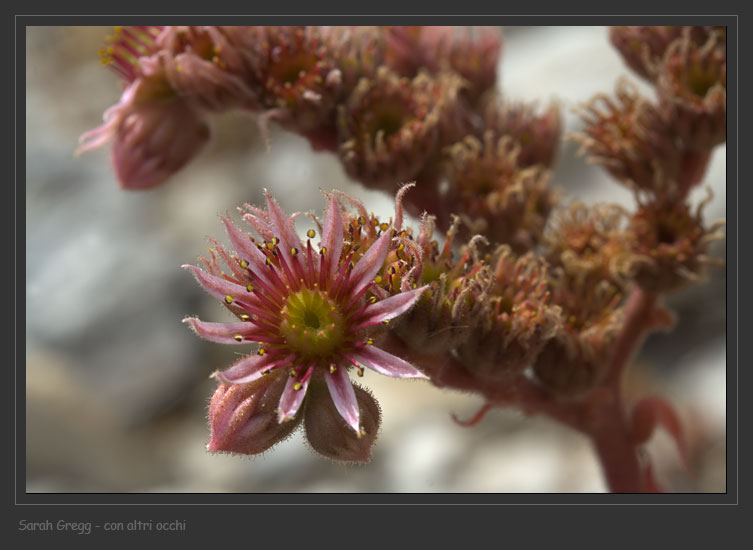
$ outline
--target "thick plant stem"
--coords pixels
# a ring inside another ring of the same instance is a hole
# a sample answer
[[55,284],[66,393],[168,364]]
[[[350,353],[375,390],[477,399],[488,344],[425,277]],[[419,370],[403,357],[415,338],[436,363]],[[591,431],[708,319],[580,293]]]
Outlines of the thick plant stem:
[[608,403],[591,412],[599,417],[598,423],[588,428],[588,434],[591,438],[598,456],[609,490],[614,493],[638,493],[646,490],[637,447],[632,439],[622,405],[619,401],[610,399]]
[[683,200],[693,187],[700,183],[706,172],[711,155],[710,151],[687,150],[684,155],[683,160],[682,172],[679,177],[680,185],[680,196]]
[[625,322],[615,341],[611,364],[604,383],[619,390],[620,382],[626,367],[641,344],[652,324],[657,298],[656,294],[637,287],[632,292],[627,300]]

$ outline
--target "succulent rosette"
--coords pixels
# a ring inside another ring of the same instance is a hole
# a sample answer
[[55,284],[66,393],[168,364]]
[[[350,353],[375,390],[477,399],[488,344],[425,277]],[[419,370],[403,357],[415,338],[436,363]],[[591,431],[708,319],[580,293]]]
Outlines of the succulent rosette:
[[[420,287],[389,294],[376,288],[377,273],[382,271],[391,249],[399,246],[392,241],[396,232],[390,224],[376,226],[376,238],[368,245],[353,251],[344,238],[345,214],[334,193],[330,197],[318,247],[311,246],[316,230],[308,229],[305,245],[297,236],[293,216],[288,217],[268,193],[266,210],[247,205],[243,217],[257,231],[260,241],[242,231],[227,217],[222,218],[235,254],[216,244],[211,260],[203,259],[204,270],[187,264],[201,285],[239,318],[236,322],[212,323],[193,318],[186,319],[198,335],[213,342],[232,344],[259,343],[258,352],[241,359],[227,369],[214,375],[224,385],[248,384],[268,377],[285,379],[276,408],[277,421],[282,424],[298,418],[310,386],[327,388],[329,399],[353,437],[358,439],[362,432],[362,410],[372,417],[374,409],[368,394],[354,390],[347,374],[355,368],[361,376],[365,367],[388,376],[406,378],[426,378],[423,374],[406,361],[379,348],[375,343],[375,329],[410,309],[426,288]],[[217,255],[229,266],[230,274],[223,273],[217,260]],[[340,456],[346,460],[363,460],[362,450],[355,455]],[[316,420],[306,418],[307,432],[322,433],[310,424]],[[317,404],[305,410],[326,409],[327,405]],[[322,393],[317,390],[313,399],[321,399]]]

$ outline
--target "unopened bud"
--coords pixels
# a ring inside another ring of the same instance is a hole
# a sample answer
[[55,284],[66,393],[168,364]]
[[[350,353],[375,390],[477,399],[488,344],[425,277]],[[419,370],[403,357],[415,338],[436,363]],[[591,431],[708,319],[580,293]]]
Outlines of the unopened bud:
[[373,443],[376,438],[380,422],[380,410],[376,401],[369,392],[354,384],[353,387],[359,408],[360,424],[360,434],[356,434],[353,429],[345,422],[336,407],[324,383],[317,381],[310,384],[304,422],[307,438],[313,449],[322,455],[335,460],[351,462],[370,462]]
[[112,164],[122,187],[128,189],[142,189],[154,187],[162,183],[194,157],[209,138],[209,128],[196,112],[179,99],[172,99],[164,103],[151,103],[134,107],[122,120],[114,132],[112,151]]
[[211,400],[209,408],[209,417],[211,437],[206,449],[211,452],[227,452],[251,455],[263,452],[291,434],[300,422],[301,414],[289,421],[279,423],[277,409],[287,378],[279,373],[273,376],[265,376],[253,383],[232,385],[220,384]]

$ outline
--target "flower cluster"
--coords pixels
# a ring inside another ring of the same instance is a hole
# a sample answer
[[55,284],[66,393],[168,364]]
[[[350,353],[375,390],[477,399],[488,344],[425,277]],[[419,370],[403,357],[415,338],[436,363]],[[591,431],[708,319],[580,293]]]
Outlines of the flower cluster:
[[[326,216],[300,238],[294,221],[267,192],[266,208],[246,205],[239,212],[254,234],[242,230],[228,215],[222,218],[232,248],[212,240],[209,256],[186,269],[237,318],[223,323],[184,319],[198,335],[213,342],[254,346],[254,351],[213,375],[219,384],[209,406],[210,452],[262,453],[303,425],[310,445],[327,458],[358,462],[369,461],[382,414],[373,395],[350,381],[351,372],[363,377],[364,368],[399,378],[429,378],[433,384],[478,392],[493,406],[515,406],[526,412],[544,412],[594,437],[633,437],[623,445],[633,454],[661,418],[674,418],[671,408],[662,401],[642,401],[627,428],[619,386],[621,371],[647,331],[669,324],[670,315],[659,305],[660,296],[701,277],[720,225],[704,226],[701,204],[694,212],[687,203],[688,192],[701,181],[712,149],[726,138],[726,30],[722,27],[614,27],[609,37],[628,65],[655,87],[656,101],[642,96],[626,79],[618,82],[615,95],[601,94],[580,109],[582,151],[635,193],[635,211],[612,205],[559,204],[562,195],[548,183],[563,125],[556,102],[540,112],[536,104],[509,100],[495,87],[502,42],[498,29],[450,27],[188,27],[119,27],[102,56],[126,84],[121,101],[105,113],[105,124],[83,136],[85,151],[112,140],[113,165],[124,188],[155,187],[188,162],[208,139],[207,116],[224,110],[241,109],[255,113],[263,130],[270,120],[308,139],[313,149],[335,153],[349,176],[370,187],[397,193],[394,217],[381,221],[358,200],[336,190],[327,194]],[[650,471],[636,465],[633,486],[655,487]],[[404,225],[404,210],[422,217],[418,231]]]

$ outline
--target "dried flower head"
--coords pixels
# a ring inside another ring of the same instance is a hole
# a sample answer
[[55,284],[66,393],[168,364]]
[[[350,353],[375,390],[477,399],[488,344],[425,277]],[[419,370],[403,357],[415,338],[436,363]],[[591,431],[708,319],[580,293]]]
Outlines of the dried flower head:
[[684,35],[686,35],[697,44],[704,44],[711,34],[727,33],[724,27],[695,26],[691,27],[679,26],[615,26],[610,28],[610,41],[623,57],[628,66],[644,78],[650,81],[655,81],[658,75],[660,65],[666,51],[673,42]]
[[290,130],[303,133],[313,131],[323,124],[329,125],[336,105],[342,94],[343,76],[338,64],[345,36],[343,27],[309,26],[264,26],[260,27],[234,27],[226,33],[229,41],[242,52],[249,73],[247,78],[253,85],[264,112],[263,122],[269,119],[275,120]]
[[[248,73],[244,53],[234,46],[228,38],[227,34],[233,28],[210,26],[173,26],[167,28],[158,38],[158,43],[161,47],[160,53],[171,88],[179,95],[194,106],[203,110],[220,112],[234,108],[256,110],[260,108],[259,101]],[[242,27],[249,30],[253,27]]]
[[403,76],[414,77],[422,68],[433,74],[448,70],[458,73],[469,85],[464,91],[474,101],[496,84],[496,71],[503,44],[502,36],[498,27],[426,26],[396,26],[386,28],[386,59],[388,66]]
[[487,305],[482,297],[487,295],[494,280],[488,267],[479,260],[477,246],[479,238],[460,248],[458,257],[454,258],[452,251],[453,243],[461,222],[456,216],[446,235],[445,242],[441,249],[437,241],[432,238],[435,227],[434,218],[424,214],[415,244],[420,250],[421,266],[420,281],[428,288],[417,302],[416,306],[391,326],[392,330],[409,348],[435,354],[446,353],[455,348],[467,339],[474,326],[474,321],[487,310]]
[[609,32],[610,40],[612,44],[619,52],[629,67],[645,79],[652,81],[656,78],[656,65],[662,58],[666,50],[673,41],[681,36],[684,27],[678,26],[612,26]]
[[670,123],[659,109],[638,93],[637,88],[623,78],[618,82],[615,98],[599,94],[579,111],[585,123],[584,133],[572,136],[583,145],[580,152],[588,155],[591,162],[602,165],[619,181],[636,190],[650,191],[658,195],[676,195],[679,191],[679,181],[683,165],[683,151],[678,146]]
[[520,149],[517,158],[518,167],[527,167],[537,165],[552,166],[558,149],[562,124],[560,110],[557,104],[553,102],[540,114],[535,103],[502,101],[498,95],[491,95],[484,102],[481,108],[482,124],[484,132],[491,130],[498,136],[508,136],[517,143]]
[[581,397],[597,385],[605,373],[611,357],[615,336],[622,325],[624,313],[620,305],[623,296],[620,287],[595,275],[572,274],[561,268],[556,268],[551,271],[549,282],[552,303],[561,308],[562,321],[550,340],[543,346],[534,365],[534,373],[541,386],[558,398],[574,398]]
[[433,78],[423,72],[413,79],[401,78],[385,67],[381,67],[374,78],[361,80],[345,104],[340,107],[338,122],[340,146],[340,157],[348,174],[355,179],[369,185],[392,190],[396,183],[414,180],[439,143],[443,126],[455,110],[459,81],[448,75],[440,78]]
[[[296,418],[311,383],[317,381],[327,385],[334,406],[356,436],[362,430],[359,403],[348,376],[348,371],[354,368],[362,375],[363,365],[384,375],[407,378],[423,378],[423,374],[408,363],[375,345],[373,329],[409,310],[425,289],[421,287],[382,298],[384,294],[375,290],[375,277],[383,268],[386,257],[394,245],[392,227],[379,228],[377,237],[368,249],[345,252],[343,208],[331,194],[318,250],[311,245],[316,233],[312,228],[304,245],[297,236],[293,219],[287,216],[267,193],[267,210],[247,206],[243,217],[256,231],[261,239],[257,241],[241,230],[228,218],[222,218],[236,254],[232,255],[217,244],[210,260],[203,259],[204,270],[188,265],[200,284],[238,317],[239,321],[228,323],[210,323],[191,318],[185,319],[199,335],[211,341],[232,344],[259,343],[256,354],[244,357],[226,370],[214,374],[222,384],[247,384],[271,375],[286,377],[278,407],[278,419],[280,423]],[[220,256],[230,269],[230,273],[223,273],[215,257]]]
[[699,45],[687,35],[673,43],[666,52],[663,67],[658,79],[658,88],[661,105],[669,114],[673,129],[687,147],[699,150],[708,150],[726,141],[726,46],[719,35],[714,32],[705,44]]
[[517,258],[508,245],[502,245],[494,253],[495,266],[490,289],[482,295],[472,298],[485,303],[485,310],[479,315],[473,317],[472,328],[466,341],[457,347],[457,357],[475,377],[485,380],[499,380],[515,377],[532,365],[543,346],[554,334],[561,322],[559,308],[549,306],[548,267],[544,260],[531,252]]
[[700,280],[704,266],[719,263],[706,255],[710,243],[723,237],[718,230],[723,226],[723,222],[717,222],[707,229],[703,226],[702,215],[703,208],[711,199],[710,191],[708,199],[699,204],[694,213],[687,204],[675,202],[647,202],[640,204],[630,223],[630,250],[622,263],[625,276],[634,279],[637,284],[646,289],[655,292],[667,292],[681,287],[690,282]]
[[548,184],[549,174],[542,166],[521,169],[516,161],[521,149],[510,136],[499,137],[493,132],[487,131],[482,142],[470,136],[446,149],[445,173],[452,193],[459,198],[455,210],[460,213],[472,233],[484,234],[493,242],[510,244],[515,250],[529,250],[539,241],[551,210],[556,202],[556,196]]
[[617,205],[601,204],[589,206],[577,201],[572,203],[565,209],[557,210],[545,234],[546,257],[553,266],[562,266],[569,273],[575,276],[619,281],[621,272],[620,263],[625,252],[629,249],[628,234],[625,229],[627,221],[627,212]]

